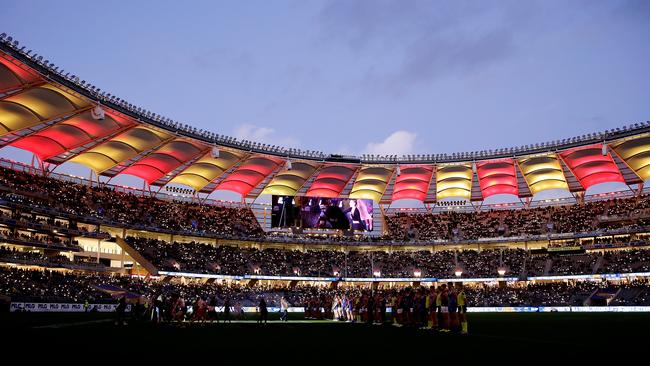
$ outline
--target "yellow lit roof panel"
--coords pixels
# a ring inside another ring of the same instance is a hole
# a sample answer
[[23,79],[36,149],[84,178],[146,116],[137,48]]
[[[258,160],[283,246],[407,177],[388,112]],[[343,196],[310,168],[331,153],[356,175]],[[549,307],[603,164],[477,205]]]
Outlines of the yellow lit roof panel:
[[91,169],[98,174],[118,164],[109,157],[100,153],[94,152],[90,152],[77,156],[69,161],[76,163],[81,164]]
[[182,184],[190,187],[199,192],[212,181],[221,175],[239,161],[244,155],[242,152],[221,150],[218,158],[212,157],[211,153],[207,153],[204,157],[200,159],[188,167],[170,181],[172,183]]
[[84,99],[78,97],[71,93],[65,91],[51,84],[45,84],[39,87],[44,89],[48,89],[57,93],[64,97],[78,109],[83,108],[89,105],[90,103]]
[[362,166],[357,175],[350,194],[349,198],[366,199],[371,199],[377,202],[381,199],[393,173],[393,167],[375,166]]
[[469,190],[464,189],[460,188],[448,188],[450,189],[445,189],[437,192],[436,197],[438,201],[448,198],[459,198],[470,199],[471,195],[471,191]]
[[471,195],[472,179],[473,173],[471,165],[467,164],[460,164],[456,165],[446,165],[438,167],[436,174],[436,196],[437,200],[454,197],[465,198],[469,198]]
[[113,141],[121,142],[132,147],[139,152],[146,150],[158,145],[163,141],[167,139],[170,135],[156,130],[143,127],[136,127],[114,138]]
[[650,169],[647,168],[650,164],[650,135],[617,143],[611,145],[614,150],[639,177],[644,180],[650,178]]
[[32,111],[19,104],[4,101],[0,101],[0,136],[10,132],[30,127],[38,124],[42,121]]
[[438,167],[436,174],[436,178],[438,182],[442,181],[449,178],[461,178],[469,180],[473,179],[472,178],[472,170],[471,165],[464,164],[462,165],[442,166]]
[[380,201],[383,195],[383,192],[378,192],[377,190],[373,189],[359,189],[352,193],[351,193],[349,197],[353,199],[365,199],[372,200],[376,202]]
[[527,158],[523,158],[518,161],[519,166],[530,189],[533,195],[546,190],[555,189],[569,189],[568,185],[559,161],[555,154],[538,156]]
[[[139,126],[131,129],[106,142],[103,143],[77,156],[70,160],[71,162],[80,163],[92,169],[98,174],[110,169],[120,163],[132,158],[145,151],[154,148],[162,143],[167,135],[145,127]],[[101,159],[101,161],[94,161],[99,154],[109,159]]]
[[313,163],[304,161],[293,161],[290,170],[286,167],[275,176],[264,189],[261,194],[289,195],[289,196],[293,195],[303,186],[305,182],[317,169],[317,165]]
[[76,108],[74,104],[72,103],[61,94],[46,87],[35,87],[7,98],[4,100],[22,105],[36,113],[43,119],[48,119],[62,114],[74,112]]

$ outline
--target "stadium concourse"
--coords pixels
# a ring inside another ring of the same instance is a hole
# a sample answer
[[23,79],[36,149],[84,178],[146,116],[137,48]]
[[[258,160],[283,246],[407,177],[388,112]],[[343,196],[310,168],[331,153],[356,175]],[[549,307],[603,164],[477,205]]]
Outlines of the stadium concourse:
[[[650,310],[650,197],[643,184],[650,176],[650,122],[562,140],[513,148],[446,154],[394,156],[345,156],[292,149],[219,135],[179,123],[133,105],[59,69],[3,34],[0,39],[0,147],[10,146],[33,153],[32,165],[0,159],[0,294],[4,310],[16,313],[56,312],[113,313],[117,324],[134,321],[174,324],[258,318],[328,320],[370,324],[391,324],[401,328],[467,332],[467,312],[634,312]],[[80,164],[94,172],[88,180],[53,171],[60,165],[69,162]],[[144,189],[111,185],[111,178],[127,174],[144,180]],[[595,195],[587,194],[589,187],[610,182],[627,185],[627,190]],[[240,194],[241,202],[215,201],[207,196],[220,189]],[[560,189],[572,193],[572,199],[538,200],[538,193]],[[517,204],[485,204],[485,198],[505,194],[519,199]],[[391,204],[406,199],[419,203],[417,208],[397,209]],[[255,203],[261,195],[272,195],[271,205]]]

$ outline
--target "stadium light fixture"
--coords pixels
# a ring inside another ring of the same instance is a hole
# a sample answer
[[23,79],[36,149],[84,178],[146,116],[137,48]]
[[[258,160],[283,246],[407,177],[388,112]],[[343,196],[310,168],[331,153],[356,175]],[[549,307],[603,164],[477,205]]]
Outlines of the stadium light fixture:
[[105,118],[105,112],[101,106],[101,104],[97,104],[91,111],[91,117],[96,120],[104,120]]
[[375,277],[379,277],[381,276],[381,272],[379,270],[375,270],[374,272],[373,270],[373,276]]
[[414,273],[414,277],[419,278],[420,278],[422,274],[420,270],[415,270]]
[[499,268],[497,272],[498,272],[499,276],[503,277],[505,275],[506,271],[504,268]]
[[458,269],[456,269],[454,273],[456,277],[461,277],[463,272],[459,267]]

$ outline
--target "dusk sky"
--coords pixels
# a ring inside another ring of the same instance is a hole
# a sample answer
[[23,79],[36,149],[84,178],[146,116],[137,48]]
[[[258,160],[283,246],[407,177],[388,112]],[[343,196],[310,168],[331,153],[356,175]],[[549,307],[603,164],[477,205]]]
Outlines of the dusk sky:
[[[278,1],[53,1],[5,0],[0,18],[0,29],[65,70],[129,102],[184,123],[219,133],[268,143],[332,153],[360,154],[367,153],[444,153],[515,146],[575,136],[650,119],[650,1],[412,1],[406,0]],[[24,160],[27,155],[5,148],[0,155]]]

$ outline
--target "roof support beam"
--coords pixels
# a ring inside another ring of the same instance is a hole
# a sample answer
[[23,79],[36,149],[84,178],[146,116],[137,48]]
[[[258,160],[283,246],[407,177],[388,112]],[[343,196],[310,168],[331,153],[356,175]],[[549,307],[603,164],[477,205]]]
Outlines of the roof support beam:
[[23,92],[35,87],[39,87],[47,83],[40,81],[24,84],[19,87],[12,87],[0,89],[0,101],[1,101],[7,98]]

